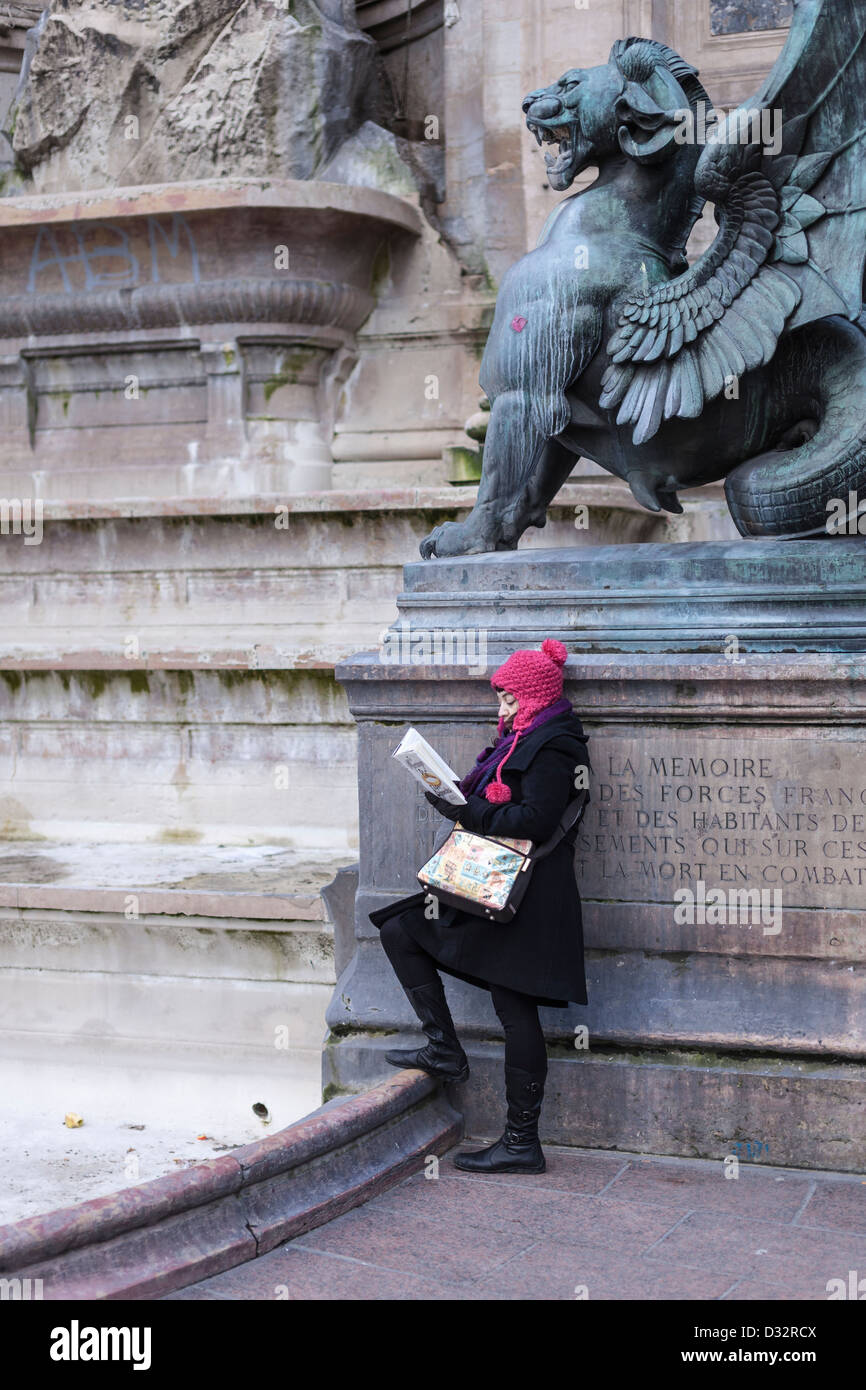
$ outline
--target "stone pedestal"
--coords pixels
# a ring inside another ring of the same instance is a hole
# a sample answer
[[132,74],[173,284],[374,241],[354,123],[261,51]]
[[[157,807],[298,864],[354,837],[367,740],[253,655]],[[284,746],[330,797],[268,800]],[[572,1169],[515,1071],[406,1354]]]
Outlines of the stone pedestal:
[[[386,1076],[386,1034],[418,1029],[366,914],[416,886],[415,871],[430,849],[440,819],[390,754],[409,724],[418,728],[456,769],[465,770],[496,727],[489,675],[509,651],[553,635],[567,643],[566,691],[591,736],[592,800],[577,847],[576,868],[583,898],[589,1004],[541,1012],[552,1058],[541,1136],[553,1142],[721,1158],[730,1153],[780,1164],[860,1170],[866,1161],[866,1024],[863,1006],[866,912],[866,547],[859,537],[820,542],[610,546],[584,550],[525,550],[407,565],[392,641],[337,666],[359,728],[360,874],[355,910],[356,951],[338,982],[329,1013],[324,1082],[352,1091]],[[498,1134],[503,1115],[501,1030],[486,993],[446,977],[446,988],[471,1059],[472,1077],[458,1092],[469,1132]]]

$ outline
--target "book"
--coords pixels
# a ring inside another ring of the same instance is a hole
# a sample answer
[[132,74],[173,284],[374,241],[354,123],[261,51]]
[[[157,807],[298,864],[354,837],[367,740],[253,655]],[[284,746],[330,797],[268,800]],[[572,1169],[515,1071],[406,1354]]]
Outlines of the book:
[[414,777],[435,794],[454,805],[464,805],[468,801],[457,786],[458,777],[417,730],[410,728],[392,754]]

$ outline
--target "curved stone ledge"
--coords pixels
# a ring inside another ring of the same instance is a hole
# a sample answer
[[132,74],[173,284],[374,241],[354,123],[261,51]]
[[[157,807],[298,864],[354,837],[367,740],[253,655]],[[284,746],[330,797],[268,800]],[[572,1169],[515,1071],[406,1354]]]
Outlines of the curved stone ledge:
[[23,338],[33,335],[59,335],[74,332],[114,332],[129,329],[167,328],[193,325],[274,323],[284,327],[290,324],[357,330],[375,306],[373,296],[351,285],[312,279],[271,280],[238,278],[186,285],[148,286],[83,294],[72,303],[68,294],[16,295],[0,301],[0,337]]
[[[0,337],[13,337],[201,325],[271,322],[357,329],[371,311],[375,299],[368,289],[372,262],[381,235],[421,233],[421,215],[411,202],[376,190],[317,181],[212,180],[73,195],[47,195],[0,200],[0,223],[5,245],[0,306]],[[274,254],[282,246],[285,264]]]
[[261,209],[297,209],[344,213],[383,220],[412,233],[421,233],[422,214],[407,200],[380,190],[319,180],[261,179],[237,177],[132,186],[121,189],[107,188],[74,193],[47,193],[0,199],[0,227],[33,227],[65,219],[85,221],[156,215],[166,212],[212,212],[241,207]]
[[42,1279],[45,1300],[152,1299],[256,1257],[358,1205],[420,1168],[427,1154],[443,1154],[463,1133],[462,1118],[450,1105],[438,1083],[418,1071],[400,1072],[363,1094],[329,1102],[299,1122],[266,1139],[234,1150],[231,1154],[145,1184],[0,1228],[0,1270],[5,1278]]

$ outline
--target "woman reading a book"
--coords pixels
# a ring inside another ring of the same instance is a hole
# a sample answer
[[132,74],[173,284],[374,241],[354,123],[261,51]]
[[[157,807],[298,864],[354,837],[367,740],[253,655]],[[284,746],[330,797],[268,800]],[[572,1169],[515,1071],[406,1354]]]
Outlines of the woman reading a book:
[[[385,1059],[395,1066],[421,1069],[450,1083],[468,1078],[469,1062],[457,1035],[439,971],[488,990],[505,1035],[506,1123],[500,1140],[479,1152],[457,1154],[455,1164],[466,1171],[540,1173],[546,1166],[537,1131],[547,1072],[547,1052],[537,1006],[560,1008],[587,1003],[580,903],[573,863],[576,828],[571,827],[553,851],[535,865],[526,894],[511,922],[498,924],[445,905],[421,891],[370,914],[387,955],[429,1042],[421,1049],[389,1051]],[[569,700],[563,696],[563,666],[568,652],[561,642],[547,638],[539,651],[515,651],[490,679],[500,699],[498,738],[480,753],[472,770],[457,783],[467,802],[458,806],[426,792],[427,797],[442,815],[471,832],[543,843],[553,834],[567,805],[587,783],[587,738]]]

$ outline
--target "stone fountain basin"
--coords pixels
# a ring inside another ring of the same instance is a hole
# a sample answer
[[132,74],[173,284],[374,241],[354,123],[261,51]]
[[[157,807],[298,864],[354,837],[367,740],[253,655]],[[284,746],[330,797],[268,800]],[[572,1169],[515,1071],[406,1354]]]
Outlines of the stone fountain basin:
[[97,498],[137,495],[170,496],[329,486],[333,398],[354,364],[354,334],[375,306],[377,285],[387,276],[392,254],[421,234],[421,215],[412,202],[378,190],[323,182],[237,178],[0,199],[0,420],[3,424],[6,495]]

